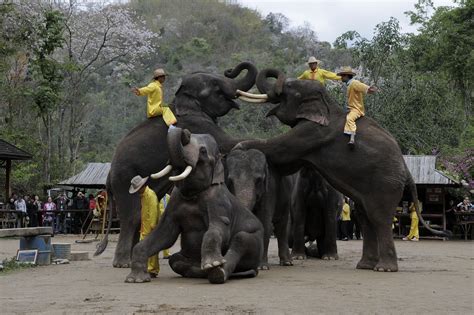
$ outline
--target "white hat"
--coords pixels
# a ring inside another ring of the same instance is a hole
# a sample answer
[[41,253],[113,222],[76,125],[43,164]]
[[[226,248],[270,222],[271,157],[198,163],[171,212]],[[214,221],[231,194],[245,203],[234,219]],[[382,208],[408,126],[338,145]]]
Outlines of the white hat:
[[133,177],[131,181],[131,185],[129,189],[129,193],[132,194],[136,192],[141,189],[148,179],[148,176],[144,178],[143,179],[140,175],[136,175],[138,176]]
[[313,56],[309,57],[307,64],[308,62],[308,64],[315,63],[320,63],[321,61],[317,59]]
[[154,76],[152,77],[156,78],[161,76],[165,76],[167,75],[164,70],[165,69],[159,68],[155,70],[154,71]]
[[347,66],[345,66],[336,74],[339,76],[343,75],[344,74],[351,75],[355,76],[356,74],[351,67]]

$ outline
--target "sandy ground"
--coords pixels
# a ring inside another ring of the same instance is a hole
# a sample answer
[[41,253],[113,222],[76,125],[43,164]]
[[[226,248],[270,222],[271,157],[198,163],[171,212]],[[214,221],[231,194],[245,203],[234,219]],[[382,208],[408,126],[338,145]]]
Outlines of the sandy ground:
[[[324,261],[315,259],[296,261],[293,267],[278,267],[276,240],[272,238],[270,250],[271,271],[261,271],[257,278],[232,280],[222,285],[210,285],[206,279],[185,279],[172,272],[166,260],[160,260],[162,268],[159,278],[153,279],[151,283],[133,284],[123,283],[129,270],[112,268],[111,263],[116,242],[110,242],[105,254],[87,261],[72,262],[67,265],[49,265],[0,275],[0,314],[7,314],[85,314],[107,313],[114,314],[140,314],[153,313],[176,314],[318,314],[349,314],[400,314],[474,314],[474,251],[473,242],[449,241],[396,242],[400,271],[396,273],[384,273],[356,270],[355,266],[361,254],[362,241],[338,242],[340,259],[336,261]],[[12,257],[16,253],[19,243],[18,239],[0,239],[0,258]],[[93,254],[95,243],[84,244],[73,244],[73,250],[86,250]],[[53,243],[74,242],[78,236],[54,236]]]

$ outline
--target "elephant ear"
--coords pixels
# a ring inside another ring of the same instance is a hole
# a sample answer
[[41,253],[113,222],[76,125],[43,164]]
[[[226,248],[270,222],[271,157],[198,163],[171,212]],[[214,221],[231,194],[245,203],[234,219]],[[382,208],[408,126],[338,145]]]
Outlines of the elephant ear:
[[324,99],[322,100],[315,96],[316,97],[311,97],[303,100],[303,101],[299,107],[296,114],[296,118],[302,118],[319,124],[326,127],[329,123],[329,109]]
[[217,158],[216,163],[214,169],[212,183],[210,184],[220,184],[224,183],[225,179],[224,175],[224,169],[222,161],[220,154]]

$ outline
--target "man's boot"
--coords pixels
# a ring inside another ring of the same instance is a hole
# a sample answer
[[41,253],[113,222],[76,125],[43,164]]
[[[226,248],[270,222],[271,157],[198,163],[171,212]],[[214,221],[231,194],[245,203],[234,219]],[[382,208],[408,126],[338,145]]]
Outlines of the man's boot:
[[348,144],[350,148],[350,149],[354,149],[355,143],[355,134],[351,134],[350,137],[350,142],[349,140]]

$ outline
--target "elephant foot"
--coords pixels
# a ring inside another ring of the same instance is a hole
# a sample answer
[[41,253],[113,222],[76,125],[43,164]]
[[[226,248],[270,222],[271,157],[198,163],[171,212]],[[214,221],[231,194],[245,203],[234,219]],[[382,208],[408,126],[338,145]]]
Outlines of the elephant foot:
[[206,270],[224,265],[226,262],[226,261],[223,257],[219,255],[220,256],[203,258],[201,262],[201,269]]
[[398,271],[398,267],[397,263],[385,263],[379,262],[373,269],[374,271],[383,272],[396,272]]
[[280,260],[280,266],[293,266],[293,264],[292,260],[288,259],[289,260]]
[[265,262],[266,263],[261,263],[259,267],[257,268],[260,270],[268,270],[270,269],[269,264]]
[[140,271],[133,271],[126,277],[125,282],[128,283],[138,283],[149,282],[151,281],[151,277],[149,273],[148,272]]
[[295,260],[304,260],[306,259],[306,255],[305,254],[297,253],[292,253],[292,259]]
[[376,261],[364,260],[361,259],[358,263],[356,267],[356,269],[366,269],[373,270],[377,264],[377,262]]
[[324,260],[338,260],[339,258],[338,254],[337,253],[335,254],[324,254],[321,258]]
[[218,266],[220,267],[216,267],[210,270],[208,274],[208,279],[210,283],[215,284],[224,284],[227,279],[226,271],[222,267]]
[[131,266],[131,264],[130,257],[122,257],[118,256],[120,257],[115,257],[113,261],[113,267],[116,268],[130,268]]

